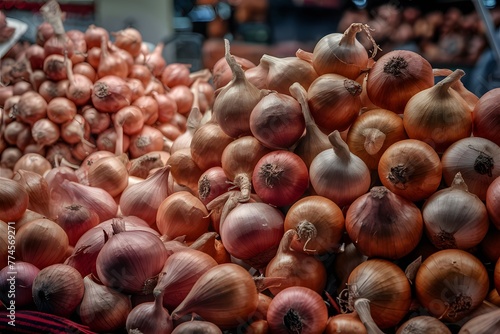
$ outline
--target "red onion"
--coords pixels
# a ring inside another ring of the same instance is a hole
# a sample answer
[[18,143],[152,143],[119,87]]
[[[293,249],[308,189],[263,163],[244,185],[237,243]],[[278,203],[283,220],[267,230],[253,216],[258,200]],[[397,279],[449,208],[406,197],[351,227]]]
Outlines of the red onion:
[[[13,265],[13,267],[5,266],[0,272],[0,300],[5,307],[9,307],[14,299],[10,295],[10,293],[15,293],[15,306],[21,308],[32,305],[34,305],[32,294],[32,284],[40,269],[31,263],[20,261],[16,261]],[[12,276],[11,272],[15,272],[15,276]]]
[[301,197],[307,189],[309,185],[309,176],[308,169],[304,162],[299,156],[292,152],[285,150],[274,150],[261,158],[255,166],[252,176],[252,184],[257,195],[265,202],[278,207],[283,206],[291,205]]

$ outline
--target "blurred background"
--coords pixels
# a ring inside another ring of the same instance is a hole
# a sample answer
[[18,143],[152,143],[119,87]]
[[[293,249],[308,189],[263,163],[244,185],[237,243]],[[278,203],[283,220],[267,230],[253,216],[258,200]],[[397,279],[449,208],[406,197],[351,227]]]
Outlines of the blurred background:
[[[203,68],[210,68],[224,55],[223,38],[231,40],[231,53],[257,63],[264,53],[280,57],[293,56],[298,48],[311,52],[318,40],[329,33],[344,32],[352,22],[367,23],[372,29],[372,35],[381,48],[377,57],[393,49],[411,49],[423,55],[434,67],[461,68],[465,70],[464,84],[479,96],[500,81],[495,54],[487,34],[487,26],[472,0],[455,1],[447,0],[424,1],[398,0],[381,1],[376,0],[146,0],[61,0],[60,5],[65,14],[65,25],[67,29],[86,29],[89,24],[100,25],[113,32],[128,26],[133,26],[142,32],[145,40],[153,45],[163,41],[167,46],[165,53],[166,61],[191,63],[193,71]],[[44,1],[1,0],[0,8],[6,15],[26,22],[30,26],[21,41],[34,42],[36,27],[44,20],[38,12]],[[483,0],[482,4],[486,9],[496,36],[500,25],[500,9],[495,0]],[[372,47],[370,40],[360,33],[359,39],[368,49]]]

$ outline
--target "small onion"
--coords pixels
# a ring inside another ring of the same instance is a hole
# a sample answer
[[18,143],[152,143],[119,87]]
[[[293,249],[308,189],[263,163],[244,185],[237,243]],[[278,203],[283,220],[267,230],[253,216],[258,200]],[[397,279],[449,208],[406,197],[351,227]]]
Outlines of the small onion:
[[[8,294],[15,292],[15,307],[23,308],[34,304],[32,293],[32,285],[35,278],[41,270],[29,262],[17,261],[11,266],[5,266],[0,272],[0,301],[8,308],[13,297]],[[11,275],[15,272],[15,276]]]

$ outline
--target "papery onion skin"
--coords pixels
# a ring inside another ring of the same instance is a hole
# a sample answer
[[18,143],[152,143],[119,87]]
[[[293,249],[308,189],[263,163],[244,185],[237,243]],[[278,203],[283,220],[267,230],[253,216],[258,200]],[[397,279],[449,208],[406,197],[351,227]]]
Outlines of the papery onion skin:
[[286,149],[293,146],[303,134],[305,129],[305,121],[300,104],[292,97],[284,93],[272,92],[262,98],[255,106],[251,112],[249,120],[251,133],[264,145],[272,149]]
[[292,241],[291,247],[295,250],[319,255],[334,251],[338,249],[344,232],[345,222],[344,215],[339,206],[326,197],[316,195],[312,195],[296,200],[290,207],[286,213],[284,224],[285,231],[289,229],[296,229],[299,239]]
[[382,184],[394,193],[414,202],[424,200],[433,194],[438,188],[441,182],[443,170],[440,158],[434,149],[426,143],[415,139],[405,139],[397,142],[388,147],[381,157],[378,166],[378,174]]
[[208,212],[205,206],[199,198],[187,191],[178,191],[171,194],[163,200],[158,208],[156,218],[156,225],[161,234],[173,238],[184,236],[189,241],[193,241],[199,237],[204,233],[207,232],[210,221]]
[[496,144],[492,141],[481,137],[469,137],[457,141],[448,147],[441,157],[443,178],[447,186],[451,184],[457,172],[460,172],[467,185],[470,192],[478,196],[481,200],[485,200],[488,187],[500,174],[500,168],[495,168],[500,160],[500,146]]
[[[13,297],[9,294],[15,291],[15,307],[23,308],[34,304],[32,293],[32,283],[40,271],[36,266],[30,263],[22,261],[17,261],[11,266],[7,266],[7,265],[0,270],[0,276],[1,280],[0,287],[0,300],[4,306],[9,307],[10,301]],[[15,273],[15,280],[12,280],[12,274]]]
[[285,289],[276,295],[271,302],[267,314],[267,320],[272,333],[282,334],[290,333],[319,334],[324,332],[328,318],[328,312],[325,304],[319,294],[310,289],[303,287],[292,286]]
[[413,317],[406,321],[398,327],[396,334],[422,334],[426,333],[431,334],[451,334],[450,329],[440,320],[432,316],[426,315],[422,315]]
[[376,108],[363,113],[356,118],[351,125],[348,130],[346,141],[351,152],[355,154],[361,158],[371,170],[376,170],[381,156],[389,146],[398,141],[408,138],[404,128],[402,118],[389,110]]
[[488,231],[489,225],[487,209],[484,203],[475,195],[469,192],[466,184],[459,171],[455,177],[451,186],[437,191],[429,197],[423,205],[422,212],[424,223],[426,233],[433,244],[439,249],[452,248],[456,248],[464,250],[470,249],[478,245],[483,239]]
[[328,73],[320,76],[312,82],[307,92],[307,99],[312,116],[318,126],[324,133],[328,134],[335,130],[342,131],[346,130],[357,117],[361,108],[361,102],[360,95],[362,91],[362,86],[355,81],[338,74]]
[[247,202],[233,208],[221,223],[220,228],[221,239],[228,252],[235,257],[240,259],[256,268],[263,268],[274,256],[284,233],[283,228],[284,216],[278,209],[267,204],[258,202],[254,203]]
[[352,79],[357,78],[362,70],[365,70],[368,66],[368,54],[364,46],[356,38],[357,33],[363,31],[363,25],[360,23],[352,23],[344,33],[335,33],[329,34],[321,38],[316,44],[313,51],[312,62],[316,72],[320,75],[328,73],[336,73]]
[[211,322],[204,321],[202,320],[198,320],[194,319],[194,320],[184,322],[177,325],[174,329],[171,334],[190,334],[194,333],[215,334],[223,334],[222,330],[216,325]]
[[329,135],[329,139],[332,145],[331,149],[325,150],[318,154],[313,160],[309,169],[310,183],[313,189],[316,194],[328,198],[333,201],[341,208],[352,203],[357,198],[368,191],[371,183],[371,179],[369,170],[365,163],[358,157],[350,152],[348,146],[342,139],[339,132],[336,130]]
[[473,255],[465,251],[456,249],[447,249],[436,252],[423,261],[418,270],[415,279],[416,296],[422,306],[426,308],[431,315],[438,317],[444,321],[453,322],[459,321],[469,314],[481,304],[489,291],[489,279],[486,269],[479,259]]
[[404,272],[395,264],[388,260],[374,258],[363,262],[354,268],[349,276],[347,284],[349,293],[349,300],[365,299],[370,301],[370,313],[376,325],[382,329],[393,327],[401,321],[410,309],[411,299],[411,289],[410,284]]
[[486,197],[485,202],[491,223],[500,231],[500,212],[498,209],[500,206],[500,176],[495,178],[495,179],[489,186],[486,193]]
[[78,271],[72,267],[64,264],[54,264],[40,270],[33,282],[32,288],[33,296],[36,306],[39,311],[64,317],[68,317],[76,310],[82,299],[84,294],[84,286],[83,279]]
[[252,185],[257,195],[265,202],[278,207],[290,205],[299,199],[309,187],[309,175],[307,167],[301,158],[294,153],[286,150],[274,150],[261,158],[255,166],[252,176]]
[[104,245],[97,257],[96,262],[96,268],[98,277],[106,286],[117,289],[126,293],[147,293],[152,287],[147,286],[150,280],[154,281],[154,277],[159,273],[168,256],[167,251],[160,238],[148,231],[129,231],[125,230],[113,235]]
[[462,70],[458,69],[430,88],[421,91],[412,96],[405,106],[403,117],[404,126],[409,138],[422,140],[426,142],[434,148],[438,153],[442,153],[445,149],[458,140],[463,138],[470,137],[472,130],[472,116],[470,107],[460,94],[450,87],[454,83],[458,81],[466,73]]
[[256,311],[259,300],[258,293],[253,278],[247,270],[237,264],[231,263],[220,264],[204,273],[197,281],[189,293],[183,301],[171,314],[174,320],[190,313],[195,313],[202,317],[206,321],[212,322],[221,328],[232,328],[241,324],[241,319],[247,319]]
[[82,324],[89,326],[90,329],[97,332],[108,332],[117,331],[124,327],[129,313],[132,309],[131,301],[127,295],[105,286],[100,283],[95,277],[88,275],[83,278],[84,286],[84,294],[78,310]]
[[472,113],[473,117],[473,134],[474,136],[488,139],[500,146],[500,139],[498,135],[498,130],[500,127],[500,110],[498,102],[498,96],[500,92],[500,88],[493,88],[484,94],[475,105]]
[[371,187],[370,192],[359,197],[349,206],[346,215],[346,230],[350,238],[361,253],[369,257],[379,257],[394,260],[409,254],[417,245],[422,237],[424,224],[420,209],[412,202],[390,191],[384,186]]
[[13,180],[4,177],[0,177],[0,196],[1,200],[0,209],[0,220],[6,222],[16,221],[22,217],[29,204],[29,197],[28,193],[20,183]]
[[168,309],[174,310],[186,297],[198,278],[210,269],[218,265],[214,258],[204,252],[189,248],[185,250],[179,250],[168,256],[158,278],[158,282],[153,292],[157,295],[162,294],[163,305]]
[[69,240],[65,231],[55,222],[46,218],[40,218],[32,221],[18,230],[16,238],[16,251],[17,257],[23,261],[31,263],[40,269],[44,268],[51,265],[63,262],[69,245]]
[[326,285],[327,275],[326,268],[322,262],[311,254],[307,254],[301,250],[297,251],[290,248],[292,242],[297,238],[297,234],[296,230],[290,229],[285,232],[280,243],[275,256],[270,260],[265,269],[265,277],[272,278],[272,277],[280,279],[280,285],[269,287],[269,291],[275,296],[288,287],[306,287],[320,294],[324,291]]

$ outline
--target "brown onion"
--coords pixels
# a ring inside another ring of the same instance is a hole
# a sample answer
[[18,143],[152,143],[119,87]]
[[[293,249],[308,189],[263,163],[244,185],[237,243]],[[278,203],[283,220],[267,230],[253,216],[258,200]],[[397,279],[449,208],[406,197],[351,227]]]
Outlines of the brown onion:
[[22,184],[14,180],[3,177],[0,177],[0,196],[1,200],[0,209],[0,220],[5,222],[9,222],[16,221],[22,217],[29,204],[29,197],[28,193],[25,189]]
[[499,88],[493,88],[481,96],[481,97],[475,106],[472,113],[473,117],[473,135],[479,137],[491,140],[500,146],[500,140],[498,137],[498,129],[500,125],[500,111],[497,101],[500,90]]
[[378,47],[374,42],[367,25],[360,23],[352,23],[344,33],[331,33],[321,38],[316,44],[313,51],[311,60],[316,72],[320,75],[328,73],[336,73],[351,79],[356,79],[362,71],[368,68],[368,63],[369,59],[367,50],[357,39],[357,34],[363,30],[372,41],[374,45],[372,57],[375,57]]
[[126,28],[110,34],[115,38],[113,44],[117,47],[122,49],[128,52],[133,57],[138,57],[141,51],[142,37],[141,32],[136,29],[132,27],[128,27]]
[[415,280],[416,296],[421,305],[427,309],[431,315],[449,322],[455,322],[459,321],[476,309],[482,303],[489,291],[489,283],[488,274],[485,267],[478,258],[466,251],[455,249],[448,249],[435,252],[422,262],[417,272]]

